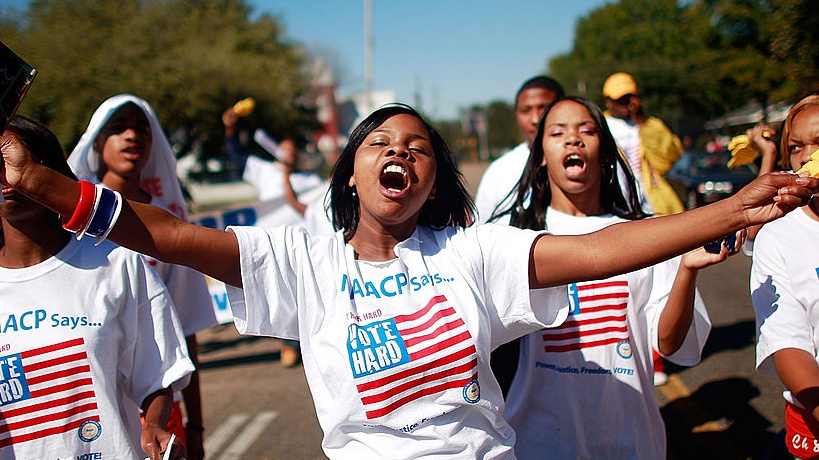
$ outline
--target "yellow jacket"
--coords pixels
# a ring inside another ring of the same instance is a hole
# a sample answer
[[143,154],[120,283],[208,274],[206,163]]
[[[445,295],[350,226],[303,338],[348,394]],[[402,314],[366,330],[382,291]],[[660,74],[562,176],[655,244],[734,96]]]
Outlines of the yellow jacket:
[[639,129],[642,183],[646,195],[654,210],[656,215],[665,215],[678,213],[685,210],[684,206],[673,189],[664,177],[670,170],[673,165],[682,155],[684,150],[680,139],[670,131],[660,119],[650,116]]

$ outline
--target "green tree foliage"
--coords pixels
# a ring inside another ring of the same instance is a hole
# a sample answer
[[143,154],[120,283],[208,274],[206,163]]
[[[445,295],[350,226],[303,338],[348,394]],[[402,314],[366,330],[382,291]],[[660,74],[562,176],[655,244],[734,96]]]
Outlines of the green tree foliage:
[[502,100],[496,100],[489,103],[486,109],[488,126],[488,142],[491,150],[501,149],[505,151],[514,146],[522,141],[521,133],[516,121],[514,106]]
[[464,132],[462,124],[460,120],[438,120],[433,123],[435,127],[446,141],[451,150],[460,161],[471,161],[477,158],[477,147],[474,141],[474,137]]
[[770,46],[773,30],[768,19],[774,12],[767,2],[752,0],[740,0],[720,1],[710,0],[696,6],[701,15],[710,19],[712,26],[709,36],[712,53],[719,61],[713,62],[714,77],[730,105],[746,103],[749,99],[755,99],[766,105],[772,95],[777,98],[776,93],[789,92],[781,63],[775,61],[770,51]]
[[638,81],[647,105],[653,109],[677,107],[679,103],[675,96],[679,91],[653,91],[656,87],[673,88],[680,84],[678,76],[689,73],[682,61],[686,51],[685,43],[690,34],[680,34],[679,25],[682,21],[682,12],[674,0],[633,0],[626,2],[607,4],[593,11],[578,21],[572,50],[569,54],[556,57],[550,63],[551,74],[567,88],[579,88],[582,94],[602,102],[600,92],[605,78],[613,72],[624,71],[632,73]]
[[599,7],[578,21],[572,51],[549,60],[550,73],[567,88],[577,88],[577,92],[603,103],[602,86],[606,77],[617,70],[634,74],[649,112],[678,123],[710,118],[744,105],[753,99],[765,103],[792,97],[815,85],[819,79],[815,70],[819,61],[819,50],[816,46],[819,30],[818,4],[813,0],[703,0],[697,1],[655,0],[622,0]]
[[206,157],[222,153],[221,112],[238,100],[251,95],[257,102],[257,109],[251,116],[251,124],[265,126],[272,134],[280,136],[298,129],[305,116],[293,102],[305,89],[300,69],[304,58],[297,45],[284,41],[282,27],[273,17],[263,15],[251,20],[251,9],[244,0],[33,0],[16,29],[6,34],[7,12],[0,10],[0,25],[6,43],[41,72],[20,111],[47,122],[68,148],[72,147],[86,127],[92,113],[104,99],[119,93],[134,93],[150,102],[168,131],[184,133],[186,142],[201,142]]
[[774,57],[783,64],[783,68],[787,77],[795,92],[801,95],[808,92],[819,90],[819,46],[819,3],[814,0],[768,0],[773,6],[774,13],[770,21],[772,30],[771,49]]

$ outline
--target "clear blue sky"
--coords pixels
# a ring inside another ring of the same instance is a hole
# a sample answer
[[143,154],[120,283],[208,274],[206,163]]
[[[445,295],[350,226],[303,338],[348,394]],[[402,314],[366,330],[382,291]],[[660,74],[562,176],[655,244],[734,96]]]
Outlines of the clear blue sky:
[[[571,50],[577,19],[609,1],[603,0],[412,0],[372,0],[372,74],[374,90],[393,90],[399,101],[417,105],[416,94],[420,94],[420,106],[430,117],[449,119],[457,117],[459,108],[500,99],[511,102],[520,84],[531,76],[545,72],[548,58]],[[365,63],[364,0],[249,0],[258,13],[264,12],[279,18],[285,26],[287,38],[303,43],[310,49],[329,56],[333,67],[338,71],[339,89],[343,96],[365,91]]]

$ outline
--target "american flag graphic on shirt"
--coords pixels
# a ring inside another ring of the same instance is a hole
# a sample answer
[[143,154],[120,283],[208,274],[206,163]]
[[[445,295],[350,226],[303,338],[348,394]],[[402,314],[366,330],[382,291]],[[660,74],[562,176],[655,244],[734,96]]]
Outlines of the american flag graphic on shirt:
[[77,430],[85,423],[91,420],[99,422],[99,418],[89,365],[83,339],[79,338],[52,345],[0,357],[0,439],[0,448],[48,436]]
[[628,281],[619,279],[570,284],[569,289],[570,312],[566,321],[558,327],[541,330],[545,352],[565,352],[619,343],[630,339],[626,321],[626,310],[629,296]]
[[449,389],[462,388],[477,378],[477,362],[475,346],[462,318],[448,305],[445,296],[440,295],[431,299],[427,305],[417,312],[363,325],[353,324],[349,326],[347,344],[352,372],[357,381],[357,388],[368,419],[383,417],[410,402],[429,395],[437,394]]

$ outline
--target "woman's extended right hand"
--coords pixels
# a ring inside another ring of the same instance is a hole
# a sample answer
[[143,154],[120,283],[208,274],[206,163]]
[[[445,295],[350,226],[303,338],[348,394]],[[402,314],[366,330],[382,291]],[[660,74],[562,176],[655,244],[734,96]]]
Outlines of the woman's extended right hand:
[[748,226],[766,223],[781,217],[793,210],[808,204],[813,194],[819,192],[819,179],[783,172],[773,172],[761,176],[743,188],[732,198],[737,200],[748,221]]

